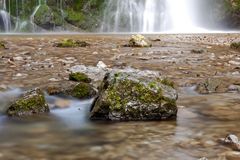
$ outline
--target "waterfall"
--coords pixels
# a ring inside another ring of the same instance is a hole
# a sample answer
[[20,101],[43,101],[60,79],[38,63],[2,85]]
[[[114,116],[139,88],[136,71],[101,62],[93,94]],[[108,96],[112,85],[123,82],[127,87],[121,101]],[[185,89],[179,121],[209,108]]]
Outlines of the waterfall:
[[6,32],[9,32],[11,29],[11,24],[10,15],[8,14],[9,13],[4,10],[0,10],[0,21],[1,21],[3,26],[3,30]]
[[195,24],[196,14],[193,9],[193,4],[198,2],[193,0],[108,0],[106,8],[104,14],[103,23],[100,31],[107,32],[142,32],[146,33],[159,32],[197,32],[202,30],[197,26],[197,22]]
[[104,13],[104,17],[102,27],[102,31],[107,32],[122,32],[126,31],[135,32],[141,31],[141,30],[143,23],[142,17],[143,17],[144,4],[139,0],[109,0],[107,4],[106,9]]
[[166,0],[166,12],[170,17],[166,20],[171,20],[167,23],[170,24],[167,26],[169,26],[168,30],[174,32],[190,32],[188,31],[195,32],[200,32],[204,30],[205,29],[200,28],[196,22],[196,17],[195,13],[193,9],[194,8],[193,3],[194,5],[194,0],[175,0],[177,1],[171,0]]
[[1,30],[3,30],[5,32],[10,32],[11,30],[11,20],[10,15],[7,11],[6,0],[2,0],[1,3],[2,9],[0,11],[0,20]]

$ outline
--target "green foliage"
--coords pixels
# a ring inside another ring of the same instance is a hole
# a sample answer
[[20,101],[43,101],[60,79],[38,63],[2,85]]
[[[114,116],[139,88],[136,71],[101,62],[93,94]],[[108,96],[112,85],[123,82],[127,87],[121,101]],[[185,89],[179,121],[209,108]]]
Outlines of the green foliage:
[[71,23],[77,23],[83,21],[85,18],[83,13],[81,12],[77,12],[72,9],[68,8],[65,12],[67,13],[67,17],[66,20]]

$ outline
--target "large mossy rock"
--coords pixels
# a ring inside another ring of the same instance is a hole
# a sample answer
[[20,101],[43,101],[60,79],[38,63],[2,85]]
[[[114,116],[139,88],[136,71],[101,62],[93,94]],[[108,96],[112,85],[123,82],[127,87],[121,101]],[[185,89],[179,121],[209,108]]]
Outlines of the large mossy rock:
[[14,116],[18,117],[23,116],[27,116],[37,114],[45,113],[49,112],[49,108],[46,102],[44,97],[44,93],[39,89],[34,89],[29,91],[24,94],[18,99],[8,108],[7,113],[8,116]]
[[93,120],[105,120],[120,121],[124,121],[151,120],[160,120],[175,119],[177,115],[177,108],[176,101],[178,96],[176,90],[170,85],[166,85],[171,83],[166,83],[166,80],[162,81],[163,80],[157,78],[141,77],[137,75],[130,73],[113,73],[107,73],[101,86],[99,96],[93,105],[91,112],[90,118]]

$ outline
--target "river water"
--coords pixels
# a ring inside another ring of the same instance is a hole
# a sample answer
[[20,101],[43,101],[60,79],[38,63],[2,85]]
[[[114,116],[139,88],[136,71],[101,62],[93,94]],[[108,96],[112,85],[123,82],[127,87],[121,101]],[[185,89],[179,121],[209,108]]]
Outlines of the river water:
[[[79,101],[47,96],[47,100],[50,106],[59,105],[70,106],[66,108],[52,108],[50,114],[25,118],[9,118],[2,114],[0,117],[0,159],[8,160],[13,159],[25,160],[36,159],[55,159],[59,160],[86,159],[94,160],[107,159],[124,159],[129,160],[146,159],[157,160],[161,159],[170,160],[176,159],[185,160],[194,160],[203,157],[210,159],[224,159],[223,153],[229,150],[229,149],[217,143],[218,139],[224,137],[229,133],[240,134],[239,122],[240,118],[240,101],[239,94],[235,93],[204,95],[199,95],[194,92],[192,88],[182,88],[180,92],[180,97],[178,101],[179,111],[177,121],[128,122],[113,123],[107,122],[93,122],[88,120],[88,116],[92,100]],[[3,109],[6,102],[10,100],[21,92],[19,89],[14,91],[2,92],[0,100],[1,109]]]

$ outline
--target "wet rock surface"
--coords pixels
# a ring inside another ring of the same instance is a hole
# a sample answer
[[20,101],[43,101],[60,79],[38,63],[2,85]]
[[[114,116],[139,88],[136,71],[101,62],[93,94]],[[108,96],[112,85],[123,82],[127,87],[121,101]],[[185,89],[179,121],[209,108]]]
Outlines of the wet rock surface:
[[45,113],[49,112],[49,108],[45,100],[43,92],[40,89],[36,88],[25,93],[21,96],[14,102],[13,102],[7,110],[7,115],[10,116],[16,117],[27,116],[32,115]]
[[240,151],[240,142],[237,136],[233,134],[230,134],[225,137],[227,138],[223,138],[219,140],[221,144],[222,143],[224,145],[225,145],[231,148],[235,151]]
[[114,121],[145,120],[162,120],[175,119],[177,115],[177,105],[176,107],[177,94],[176,90],[173,89],[171,85],[168,85],[161,80],[156,77],[142,77],[136,73],[112,72],[111,73],[107,73],[101,86],[99,96],[96,100],[93,106],[90,117],[93,120],[110,120]]

